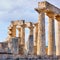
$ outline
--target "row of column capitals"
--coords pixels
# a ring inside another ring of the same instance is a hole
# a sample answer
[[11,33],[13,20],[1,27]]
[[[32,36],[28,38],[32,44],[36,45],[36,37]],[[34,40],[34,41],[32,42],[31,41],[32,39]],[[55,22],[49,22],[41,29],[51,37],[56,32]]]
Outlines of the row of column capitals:
[[46,13],[46,15],[50,18],[55,19],[59,21],[60,21],[60,14],[57,14],[49,10],[36,8],[35,9],[39,14],[42,13]]

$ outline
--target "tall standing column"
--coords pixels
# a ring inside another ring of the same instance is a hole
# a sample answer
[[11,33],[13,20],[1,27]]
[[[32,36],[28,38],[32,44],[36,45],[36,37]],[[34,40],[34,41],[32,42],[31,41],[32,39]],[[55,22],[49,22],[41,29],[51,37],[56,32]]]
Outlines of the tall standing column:
[[29,38],[28,42],[29,40],[29,50],[28,52],[31,56],[33,53],[33,27],[29,27],[30,31]]
[[24,44],[25,46],[25,30],[24,26],[21,26],[21,44]]
[[54,17],[53,13],[47,13],[48,18],[49,16],[48,25],[48,55],[51,55],[49,56],[54,55],[55,42],[55,31],[54,27],[55,29],[54,22]]
[[46,54],[45,41],[45,14],[43,12],[39,12],[38,23],[38,35],[37,48],[37,55],[45,56],[44,55]]
[[54,28],[54,19],[50,18],[49,17],[48,28],[48,55],[53,55],[54,53],[54,46],[55,48],[54,44],[55,40],[55,36],[53,35],[55,35]]
[[56,19],[56,55],[59,56],[60,56],[60,18],[57,14]]
[[19,54],[23,55],[24,54],[25,46],[25,30],[24,25],[21,25],[21,43],[20,41],[21,50],[20,52],[22,52]]
[[37,55],[37,43],[38,31],[38,24],[34,24],[34,55]]

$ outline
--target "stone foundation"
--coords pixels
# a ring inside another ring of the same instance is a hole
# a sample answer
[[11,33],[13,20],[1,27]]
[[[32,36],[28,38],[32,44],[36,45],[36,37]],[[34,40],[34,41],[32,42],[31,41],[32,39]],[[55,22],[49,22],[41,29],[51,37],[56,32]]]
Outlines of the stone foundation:
[[40,56],[16,56],[16,57],[11,55],[7,57],[4,57],[4,54],[0,59],[1,60],[60,60],[60,56],[44,56],[46,57]]

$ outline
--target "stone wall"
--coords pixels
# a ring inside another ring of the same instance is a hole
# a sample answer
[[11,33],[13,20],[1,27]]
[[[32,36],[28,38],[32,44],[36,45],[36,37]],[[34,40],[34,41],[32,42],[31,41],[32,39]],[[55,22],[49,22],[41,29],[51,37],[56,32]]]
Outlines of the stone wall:
[[[4,56],[3,54],[2,59],[0,56],[0,60],[60,60],[60,57],[53,56],[55,57],[51,56],[42,57],[40,56],[26,56],[28,57],[23,56],[19,57],[20,56],[16,57],[11,55],[8,55],[8,57],[4,57]],[[11,56],[12,56],[12,57],[11,58]]]

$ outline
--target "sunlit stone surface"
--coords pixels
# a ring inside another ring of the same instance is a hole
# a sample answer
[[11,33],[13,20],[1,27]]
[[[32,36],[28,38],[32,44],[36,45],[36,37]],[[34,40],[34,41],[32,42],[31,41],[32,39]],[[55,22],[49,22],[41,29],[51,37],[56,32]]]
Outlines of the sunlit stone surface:
[[[38,8],[35,8],[35,9],[38,13],[38,21],[35,23],[29,22],[25,22],[25,20],[22,20],[12,21],[9,27],[8,28],[8,36],[5,42],[1,42],[0,45],[0,60],[60,60],[60,9],[51,4],[46,1],[42,1],[44,2],[38,2]],[[48,41],[48,45],[46,48],[46,38],[45,34],[46,36],[45,27],[45,15],[47,15],[49,19],[48,22],[48,37],[47,35]],[[29,34],[28,42],[25,44],[25,28],[29,28],[30,31]],[[16,36],[16,28],[18,31],[18,36]],[[56,20],[56,25],[54,25],[55,23],[54,21]],[[28,45],[27,46],[27,47],[24,46]],[[56,42],[56,46],[55,44]]]

